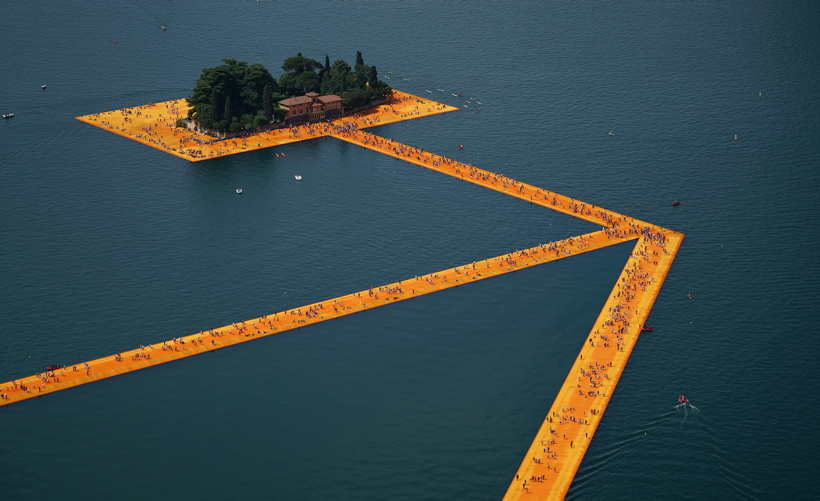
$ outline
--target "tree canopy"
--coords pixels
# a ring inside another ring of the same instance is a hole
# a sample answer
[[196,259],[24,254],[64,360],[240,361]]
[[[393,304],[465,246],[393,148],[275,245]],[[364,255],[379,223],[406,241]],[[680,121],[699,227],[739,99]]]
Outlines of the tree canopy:
[[260,64],[251,64],[231,59],[223,59],[223,64],[213,68],[204,69],[193,90],[192,94],[187,100],[190,107],[188,117],[195,116],[201,127],[222,132],[241,130],[247,128],[255,128],[268,123],[272,115],[266,114],[265,97],[266,91],[271,94],[271,113],[275,111],[273,94],[279,94],[279,86],[268,70]]
[[282,68],[285,72],[277,82],[266,68],[259,64],[250,64],[232,59],[222,59],[223,64],[212,68],[205,68],[187,100],[189,105],[188,117],[196,119],[202,128],[225,132],[232,132],[256,128],[273,120],[280,120],[287,112],[276,104],[283,99],[312,92],[340,95],[346,108],[364,106],[374,99],[392,94],[392,89],[379,79],[375,66],[365,65],[361,53],[357,51],[355,68],[340,59],[330,63],[329,55],[325,57],[325,63],[304,57],[300,53],[285,60]]

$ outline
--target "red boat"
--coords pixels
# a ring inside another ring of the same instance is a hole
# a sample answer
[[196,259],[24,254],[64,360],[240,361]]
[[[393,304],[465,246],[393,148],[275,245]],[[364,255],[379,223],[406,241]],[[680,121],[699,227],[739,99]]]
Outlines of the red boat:
[[688,399],[683,395],[680,395],[679,398],[679,402],[680,404],[684,404],[688,403]]
[[653,328],[645,326],[643,326],[639,329],[643,332],[646,331],[653,331]]
[[464,149],[464,148],[463,144],[459,144],[458,147],[460,149]]
[[682,203],[679,201],[673,201],[672,205],[675,206],[679,205]]

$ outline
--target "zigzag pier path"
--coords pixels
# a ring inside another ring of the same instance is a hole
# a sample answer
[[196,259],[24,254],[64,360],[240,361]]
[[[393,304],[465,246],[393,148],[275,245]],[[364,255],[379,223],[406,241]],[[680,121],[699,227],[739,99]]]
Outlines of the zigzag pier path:
[[[330,136],[557,211],[600,225],[602,229],[590,233],[439,271],[411,277],[373,289],[361,291],[186,336],[22,378],[0,384],[0,407],[13,403],[145,368],[404,300],[531,267],[632,240],[636,242],[630,256],[574,361],[567,377],[507,489],[504,500],[532,499],[559,500],[564,498],[601,419],[683,239],[682,234],[472,166],[371,134],[361,129],[388,122],[380,121],[385,115],[400,120],[449,111],[445,105],[403,94],[399,100],[411,107],[398,110],[389,106],[378,111],[329,123],[289,131],[285,143],[325,136]],[[237,150],[223,155],[248,151],[233,143]],[[185,159],[184,153],[167,151]]]

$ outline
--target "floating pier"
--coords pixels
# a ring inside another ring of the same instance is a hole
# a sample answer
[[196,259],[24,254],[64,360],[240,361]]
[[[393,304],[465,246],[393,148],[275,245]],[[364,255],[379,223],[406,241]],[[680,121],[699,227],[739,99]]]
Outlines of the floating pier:
[[455,107],[395,90],[387,104],[374,107],[353,115],[332,121],[275,129],[234,138],[220,139],[185,128],[176,127],[176,121],[187,117],[188,105],[184,98],[76,117],[76,119],[181,158],[195,162],[283,145],[329,135],[333,126],[355,121],[360,129],[459,110]]
[[[172,127],[183,104],[178,100],[77,118],[191,161],[197,161],[319,137],[330,136],[602,226],[599,231],[544,244],[532,248],[394,282],[374,289],[366,290],[163,342],[0,384],[0,406],[266,336],[557,260],[635,239],[635,247],[574,362],[565,381],[508,488],[504,501],[523,499],[563,500],[599,423],[683,239],[682,234],[488,171],[393,141],[361,130],[369,127],[458,109],[398,92],[396,101],[367,113],[327,123],[277,130],[244,138],[200,144],[203,139]],[[180,142],[176,148],[169,145],[173,138]]]

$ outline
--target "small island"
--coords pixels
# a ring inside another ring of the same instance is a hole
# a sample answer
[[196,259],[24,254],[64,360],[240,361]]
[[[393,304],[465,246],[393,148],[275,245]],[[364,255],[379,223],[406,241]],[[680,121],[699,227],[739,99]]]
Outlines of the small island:
[[340,59],[331,64],[327,55],[324,64],[298,55],[284,61],[285,72],[277,82],[263,65],[226,59],[218,67],[204,69],[189,97],[151,103],[75,117],[81,121],[189,161],[196,162],[328,136],[333,136],[344,130],[357,130],[460,110],[456,107],[391,88],[379,79],[376,68],[365,64],[359,52],[353,68]]
[[379,78],[376,66],[365,65],[360,51],[356,53],[355,67],[340,59],[333,62],[326,55],[324,64],[298,54],[285,60],[282,68],[285,72],[277,81],[264,66],[230,59],[223,59],[223,64],[213,68],[204,68],[190,96],[186,100],[189,107],[187,118],[178,120],[176,125],[223,139],[284,127],[337,119],[349,114],[386,103],[394,91]]

